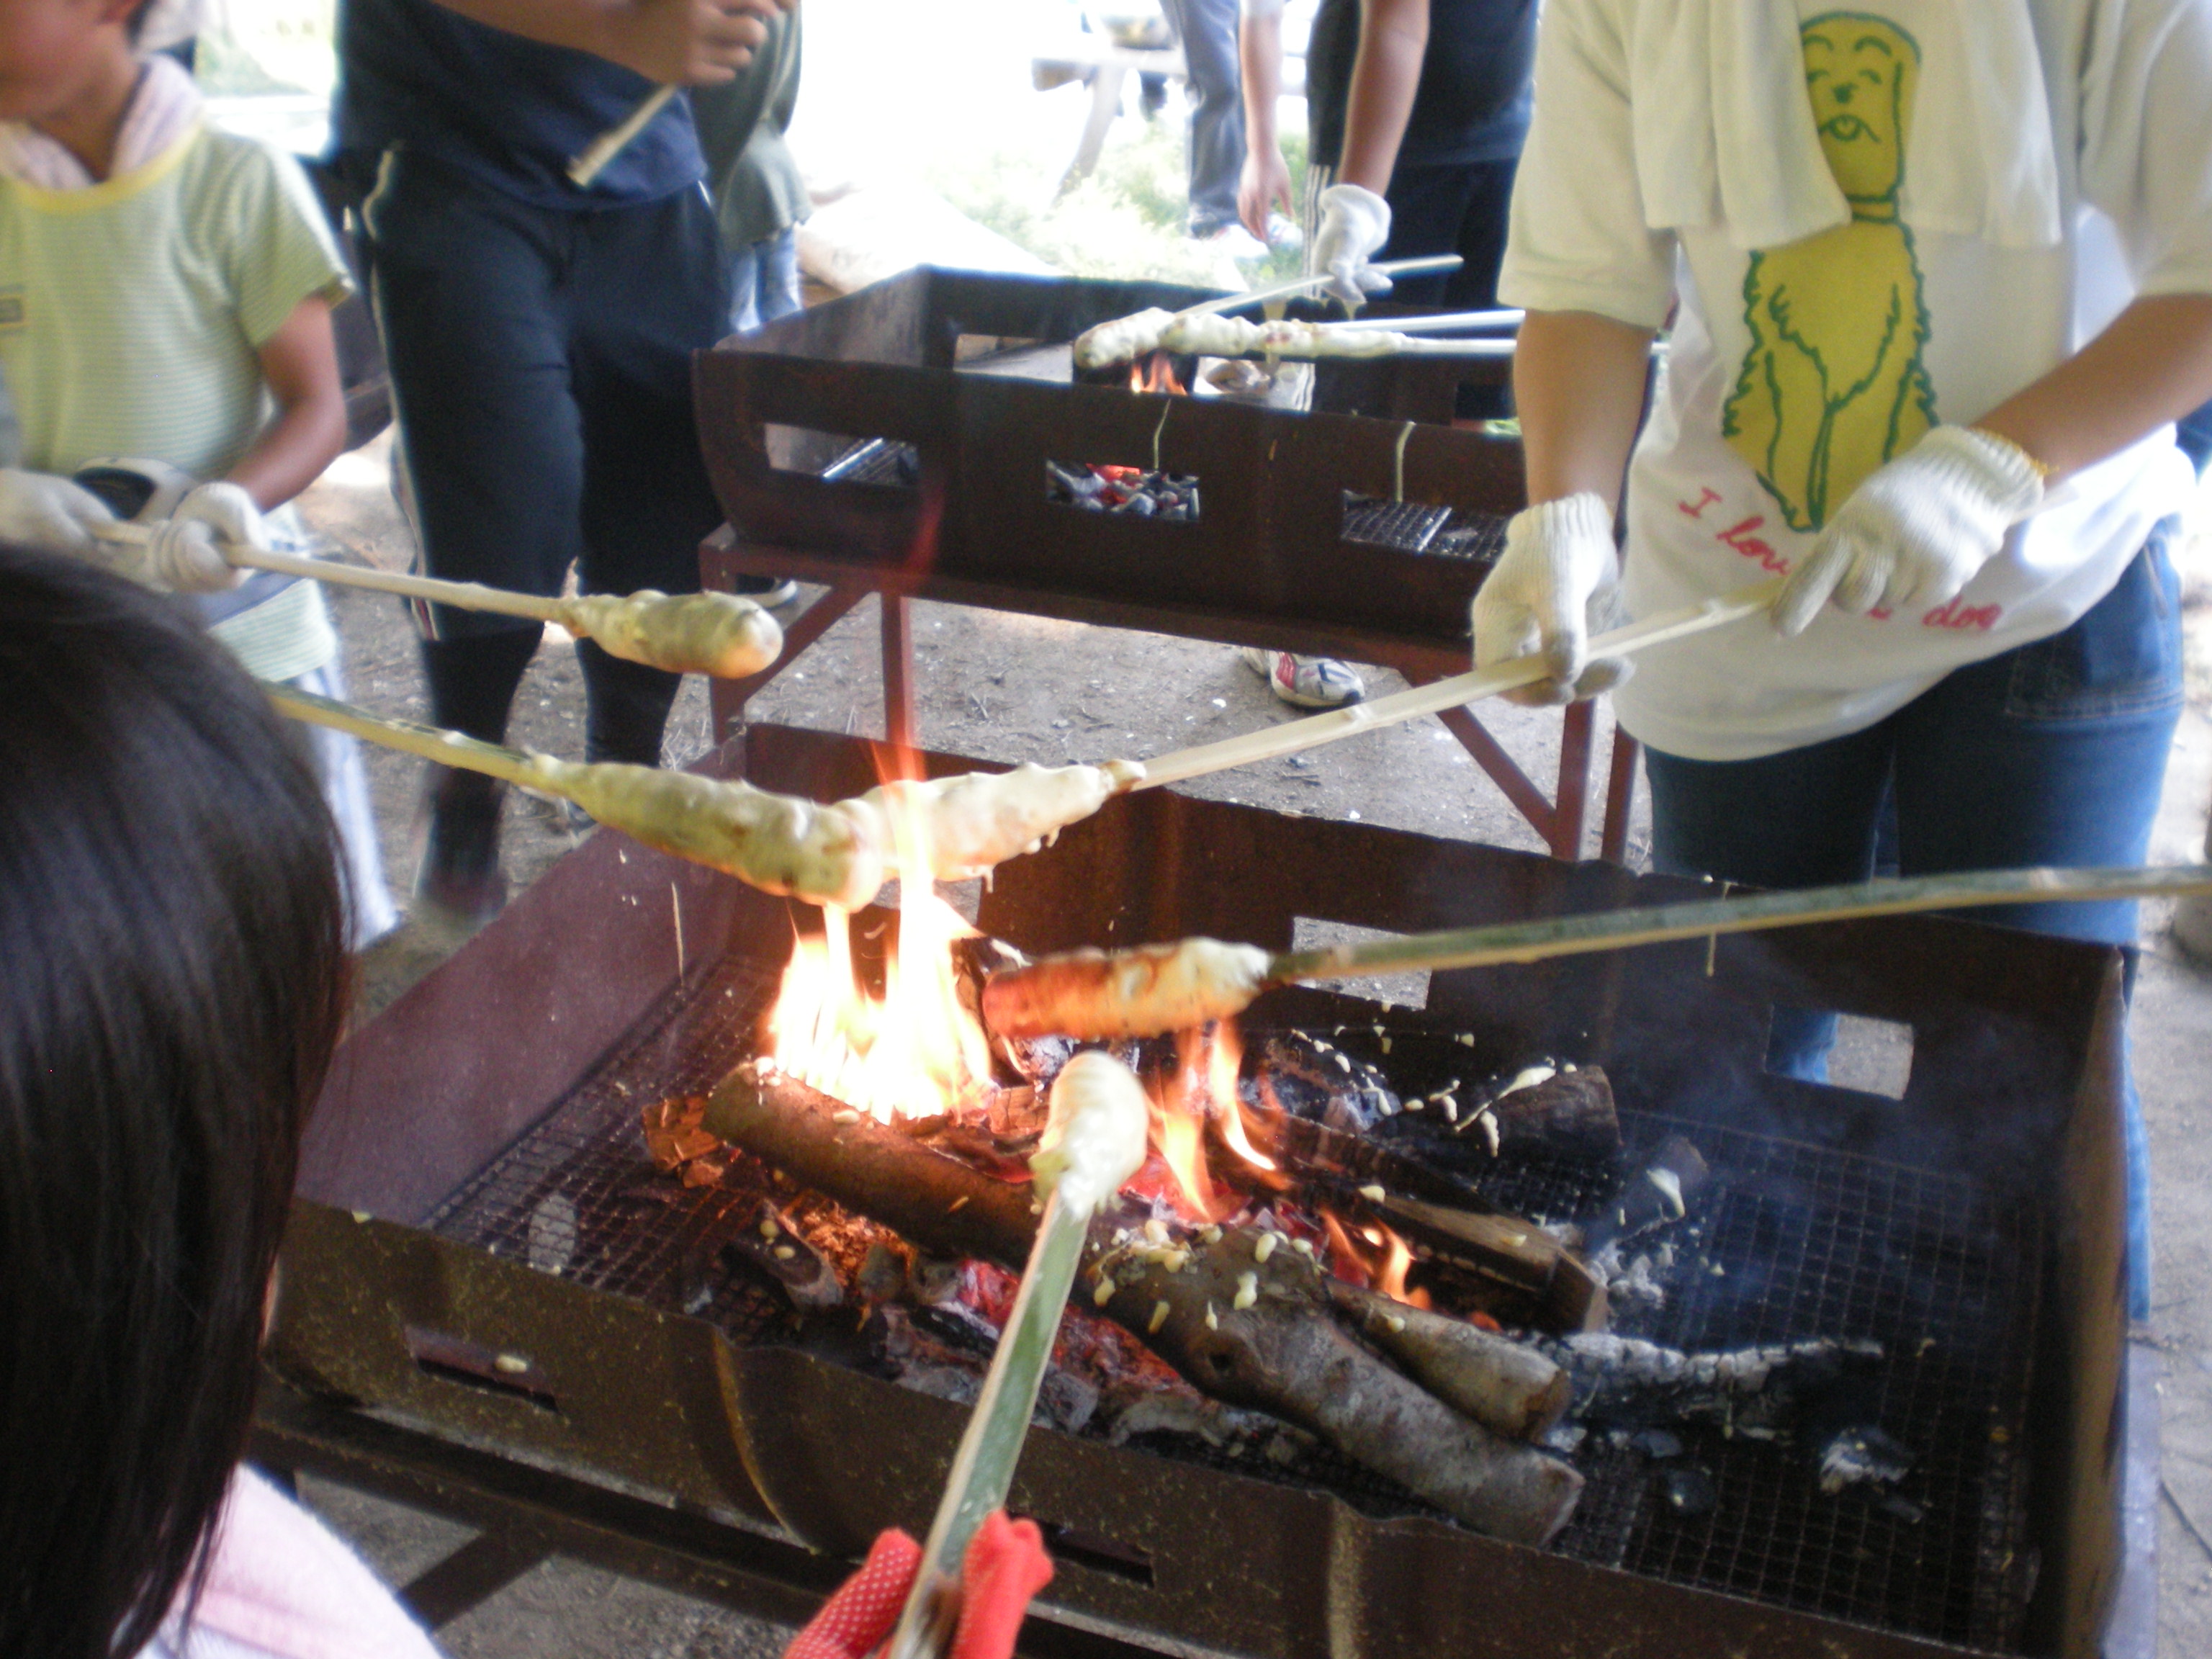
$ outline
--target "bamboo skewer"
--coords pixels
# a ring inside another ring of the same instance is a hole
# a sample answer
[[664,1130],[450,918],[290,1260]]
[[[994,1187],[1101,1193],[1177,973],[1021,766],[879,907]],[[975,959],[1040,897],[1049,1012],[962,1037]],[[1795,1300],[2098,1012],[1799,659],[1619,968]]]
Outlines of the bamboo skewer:
[[[556,623],[580,637],[590,638],[611,654],[670,672],[740,679],[774,663],[782,649],[781,629],[767,611],[742,596],[713,592],[670,597],[649,590],[625,597],[600,595],[550,598],[458,581],[376,570],[225,542],[219,550],[232,565],[487,612]],[[121,521],[98,526],[96,538],[117,545],[143,546],[151,537],[149,526]]]
[[[1332,279],[1329,273],[1322,272],[1285,280],[1261,289],[1221,297],[1188,307],[1173,314],[1176,319],[1223,313],[1291,296],[1317,288]],[[1464,261],[1457,253],[1406,258],[1374,264],[1369,268],[1387,276],[1413,275],[1456,270]]]
[[[1145,761],[1145,776],[1133,787],[1146,790],[1258,762],[1279,758],[1404,720],[1463,705],[1547,678],[1550,671],[1540,658],[1532,657],[1491,669],[1476,671],[1387,696]],[[1599,635],[1589,641],[1590,659],[1626,654],[1735,623],[1766,611],[1781,589],[1783,578],[1773,578]]]
[[1408,334],[1467,329],[1516,327],[1524,320],[1525,312],[1518,309],[1491,309],[1408,317],[1358,318],[1316,325],[1331,331],[1382,331]]
[[586,149],[569,161],[567,171],[571,181],[580,189],[589,188],[599,174],[650,125],[679,88],[673,84],[663,84],[644,98],[623,122],[602,133]]
[[1152,1035],[1241,1012],[1269,986],[1387,973],[1526,963],[1568,956],[1798,926],[2003,904],[2179,897],[2212,892],[2212,864],[2174,866],[1986,871],[1863,883],[1449,930],[1279,954],[1200,939],[1124,951],[1048,957],[991,978],[983,994],[987,1024],[996,1036],[1123,1037]]

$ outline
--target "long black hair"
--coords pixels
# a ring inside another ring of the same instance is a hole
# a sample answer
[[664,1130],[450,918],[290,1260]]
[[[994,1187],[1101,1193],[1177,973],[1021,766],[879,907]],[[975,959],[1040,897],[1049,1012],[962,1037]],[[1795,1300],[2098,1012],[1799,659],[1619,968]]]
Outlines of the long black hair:
[[267,1287],[289,1200],[301,1128],[343,1024],[347,977],[334,831],[311,775],[266,699],[175,602],[79,563],[0,545],[0,1653],[46,1659],[100,1659],[137,1652],[204,1567],[204,1547],[249,1428]]

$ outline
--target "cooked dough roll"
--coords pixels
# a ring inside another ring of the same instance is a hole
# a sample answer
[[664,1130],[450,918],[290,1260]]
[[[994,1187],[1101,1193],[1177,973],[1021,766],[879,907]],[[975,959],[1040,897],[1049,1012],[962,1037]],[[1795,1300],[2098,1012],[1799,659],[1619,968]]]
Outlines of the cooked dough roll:
[[1111,953],[1085,951],[1047,959],[989,980],[983,994],[984,1023],[994,1035],[1009,1038],[1057,1035],[1085,1039],[1108,1039],[1181,1030],[1242,1012],[1265,985],[1271,957],[1258,947],[1199,938]]
[[782,632],[774,617],[753,602],[735,594],[710,592],[671,597],[651,589],[627,596],[596,594],[567,597],[557,606],[557,620],[573,634],[589,638],[615,656],[677,673],[698,673],[722,678],[742,678],[772,665],[782,649]]

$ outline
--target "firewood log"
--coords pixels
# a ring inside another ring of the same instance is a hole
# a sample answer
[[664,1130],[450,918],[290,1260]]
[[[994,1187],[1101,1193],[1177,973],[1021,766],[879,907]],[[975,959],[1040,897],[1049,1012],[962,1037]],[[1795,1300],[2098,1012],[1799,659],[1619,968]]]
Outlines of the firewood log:
[[[1093,1223],[1078,1288],[1207,1393],[1229,1403],[1257,1407],[1312,1431],[1349,1458],[1395,1480],[1476,1530],[1512,1541],[1542,1545],[1566,1522],[1583,1483],[1566,1463],[1493,1434],[1361,1345],[1334,1316],[1325,1276],[1310,1259],[1249,1229],[1223,1230],[1217,1243],[1187,1250],[1128,1244],[1128,1217],[1103,1213]],[[716,1086],[705,1109],[706,1127],[804,1184],[899,1231],[912,1243],[938,1254],[977,1255],[1017,1268],[1026,1259],[1036,1222],[1029,1191],[978,1172],[775,1070],[749,1060]],[[1502,1421],[1541,1413],[1513,1391],[1527,1384],[1492,1368],[1486,1375],[1505,1395],[1494,1407]],[[1469,1367],[1464,1388],[1482,1388],[1482,1376]]]

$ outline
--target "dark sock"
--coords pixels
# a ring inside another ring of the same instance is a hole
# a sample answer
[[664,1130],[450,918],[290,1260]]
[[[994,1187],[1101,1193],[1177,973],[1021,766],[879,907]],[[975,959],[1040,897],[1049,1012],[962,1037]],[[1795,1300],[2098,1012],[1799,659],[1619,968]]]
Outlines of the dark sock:
[[521,628],[441,641],[419,641],[433,723],[489,742],[502,741],[512,702],[526,668],[540,641],[543,627],[527,624]]
[[681,676],[614,657],[590,641],[579,641],[578,654],[587,696],[586,760],[593,762],[617,762],[651,766],[659,765],[664,728],[681,683]]

